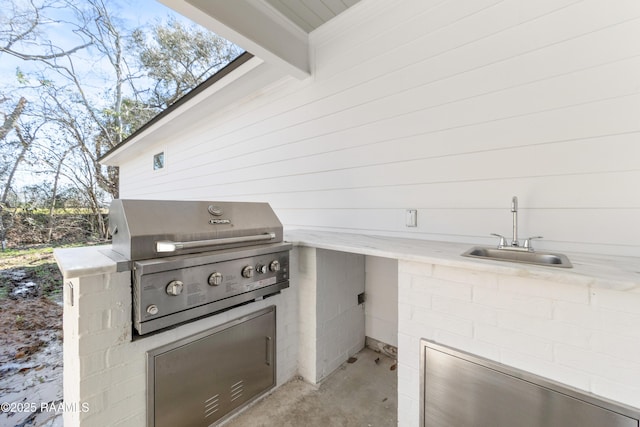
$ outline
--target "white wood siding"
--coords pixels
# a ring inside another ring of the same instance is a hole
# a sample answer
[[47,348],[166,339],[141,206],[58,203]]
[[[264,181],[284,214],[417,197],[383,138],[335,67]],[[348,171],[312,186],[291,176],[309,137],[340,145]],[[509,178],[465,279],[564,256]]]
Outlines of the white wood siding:
[[[310,35],[315,77],[302,82],[290,78],[185,131],[180,140],[159,140],[156,149],[121,164],[121,194],[123,198],[242,200],[269,201],[286,227],[321,229],[473,243],[494,243],[488,233],[511,233],[510,197],[520,197],[520,236],[543,235],[538,248],[639,256],[640,228],[640,4],[639,0],[402,0],[365,0]],[[159,173],[151,170],[153,153],[165,150],[167,168]],[[418,228],[405,228],[405,210],[418,208]]]

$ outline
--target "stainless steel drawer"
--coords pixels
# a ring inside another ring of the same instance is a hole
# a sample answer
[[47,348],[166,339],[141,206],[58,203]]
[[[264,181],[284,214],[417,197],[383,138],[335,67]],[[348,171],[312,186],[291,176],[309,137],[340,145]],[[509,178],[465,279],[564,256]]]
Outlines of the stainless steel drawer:
[[147,414],[148,426],[160,427],[191,426],[208,426],[215,423],[256,397],[275,386],[275,307],[272,306],[215,328],[154,350],[147,353],[148,403]]
[[531,374],[441,345],[425,340],[421,340],[421,386],[422,398],[421,425],[427,427],[450,427],[455,426],[488,427],[638,427],[640,413],[633,408],[615,403]]

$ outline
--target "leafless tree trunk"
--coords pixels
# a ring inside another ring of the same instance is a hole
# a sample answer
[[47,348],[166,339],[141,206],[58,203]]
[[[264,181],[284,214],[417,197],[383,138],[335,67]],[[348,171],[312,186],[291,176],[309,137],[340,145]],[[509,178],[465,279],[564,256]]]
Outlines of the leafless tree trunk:
[[21,144],[20,152],[16,158],[10,171],[1,196],[0,201],[3,205],[6,205],[7,199],[14,177],[19,165],[24,159],[25,155],[31,146],[33,139],[30,137],[25,138],[25,135],[23,135],[18,125],[14,126],[15,129]]
[[32,135],[25,135],[17,124],[18,123],[14,123],[14,128],[15,130],[21,145],[20,151],[18,155],[15,159],[9,173],[0,198],[0,244],[2,251],[6,251],[6,236],[8,231],[11,227],[13,222],[11,221],[7,224],[6,218],[3,218],[3,212],[10,208],[7,203],[7,199],[11,190],[12,183],[19,165],[24,159],[26,154],[31,147],[34,139]]
[[[6,135],[15,123],[42,123],[43,129],[32,149],[13,143],[8,147],[0,147],[17,162],[0,164],[0,175],[11,177],[1,190],[0,200],[7,200],[18,164],[42,165],[43,159],[35,156],[33,150],[47,150],[44,170],[53,178],[53,195],[49,211],[47,240],[52,240],[55,217],[55,200],[66,177],[93,212],[95,228],[104,237],[106,228],[101,212],[105,192],[115,198],[119,196],[119,172],[117,168],[102,167],[97,160],[106,152],[121,143],[124,138],[178,98],[211,75],[213,71],[240,54],[240,49],[214,35],[183,26],[176,20],[154,26],[151,36],[141,30],[122,27],[112,11],[110,0],[7,0],[0,15],[0,57],[5,54],[39,65],[31,70],[17,72],[22,98],[12,113],[7,115],[0,136]],[[100,67],[89,78],[85,74],[85,60]],[[137,87],[139,81],[148,87]],[[60,32],[64,32],[64,37],[55,37]]]
[[[0,51],[26,61],[34,61],[45,65],[47,69],[75,89],[72,101],[58,97],[71,87],[58,91],[64,84],[53,87],[43,83],[42,88],[48,91],[54,106],[44,113],[44,118],[53,121],[63,122],[67,128],[75,126],[88,126],[80,123],[82,118],[89,118],[92,125],[102,137],[98,141],[89,134],[96,135],[96,130],[84,133],[71,130],[78,138],[73,138],[79,143],[78,147],[92,158],[90,167],[98,178],[95,183],[110,192],[119,185],[110,181],[118,176],[104,173],[98,159],[104,152],[121,142],[123,138],[122,110],[123,94],[123,87],[127,80],[126,65],[124,60],[122,36],[111,20],[110,13],[102,0],[87,0],[83,2],[68,0],[64,1],[65,7],[76,15],[74,33],[81,36],[84,41],[69,49],[65,49],[50,42],[39,44],[33,41],[38,39],[41,26],[53,23],[63,23],[45,17],[47,11],[61,6],[49,0],[40,5],[30,2],[28,7],[18,10],[17,3],[13,3],[14,17],[7,22],[10,30],[2,33],[3,37],[0,43]],[[87,92],[78,72],[73,55],[90,46],[96,48],[111,64],[114,77],[113,87],[114,99],[110,106],[116,125],[108,127],[102,114],[102,110]],[[82,106],[82,113],[64,108],[58,112],[56,106]],[[34,46],[35,53],[24,48],[30,44]],[[42,77],[41,81],[48,82],[48,78]]]
[[19,165],[22,161],[28,149],[28,146],[23,145],[20,152],[18,156],[13,163],[12,167],[10,171],[5,184],[3,190],[0,201],[4,206],[6,204],[7,200],[15,174]]
[[49,210],[48,230],[47,237],[47,243],[51,242],[53,231],[54,226],[54,222],[55,208],[59,181],[61,177],[62,168],[65,160],[70,153],[78,147],[76,146],[72,146],[67,149],[63,154],[59,160],[56,167],[56,171],[54,177],[54,181],[52,191],[51,202]]
[[14,128],[16,124],[18,119],[24,110],[27,104],[27,100],[21,96],[16,106],[10,114],[5,117],[3,125],[0,128],[0,140],[4,139],[10,131]]

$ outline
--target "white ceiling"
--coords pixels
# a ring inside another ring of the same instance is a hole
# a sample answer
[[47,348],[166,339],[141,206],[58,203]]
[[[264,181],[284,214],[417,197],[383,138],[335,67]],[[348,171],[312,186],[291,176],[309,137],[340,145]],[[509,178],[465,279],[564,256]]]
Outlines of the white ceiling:
[[157,0],[162,3],[225,38],[233,42],[242,48],[267,62],[277,64],[286,74],[302,79],[310,77],[309,33],[337,16],[359,2],[361,0]]
[[307,33],[312,31],[327,22],[358,2],[360,0],[263,0],[286,17],[292,22]]

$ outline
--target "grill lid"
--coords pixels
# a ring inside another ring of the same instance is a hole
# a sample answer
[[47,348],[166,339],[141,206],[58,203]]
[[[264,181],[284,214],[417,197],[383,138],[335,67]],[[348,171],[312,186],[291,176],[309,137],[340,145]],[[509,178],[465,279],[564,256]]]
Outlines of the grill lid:
[[109,214],[109,229],[112,236],[112,250],[132,261],[237,247],[283,242],[283,230],[282,225],[268,203],[240,202],[182,201],[150,200],[132,200],[114,199],[111,204]]

